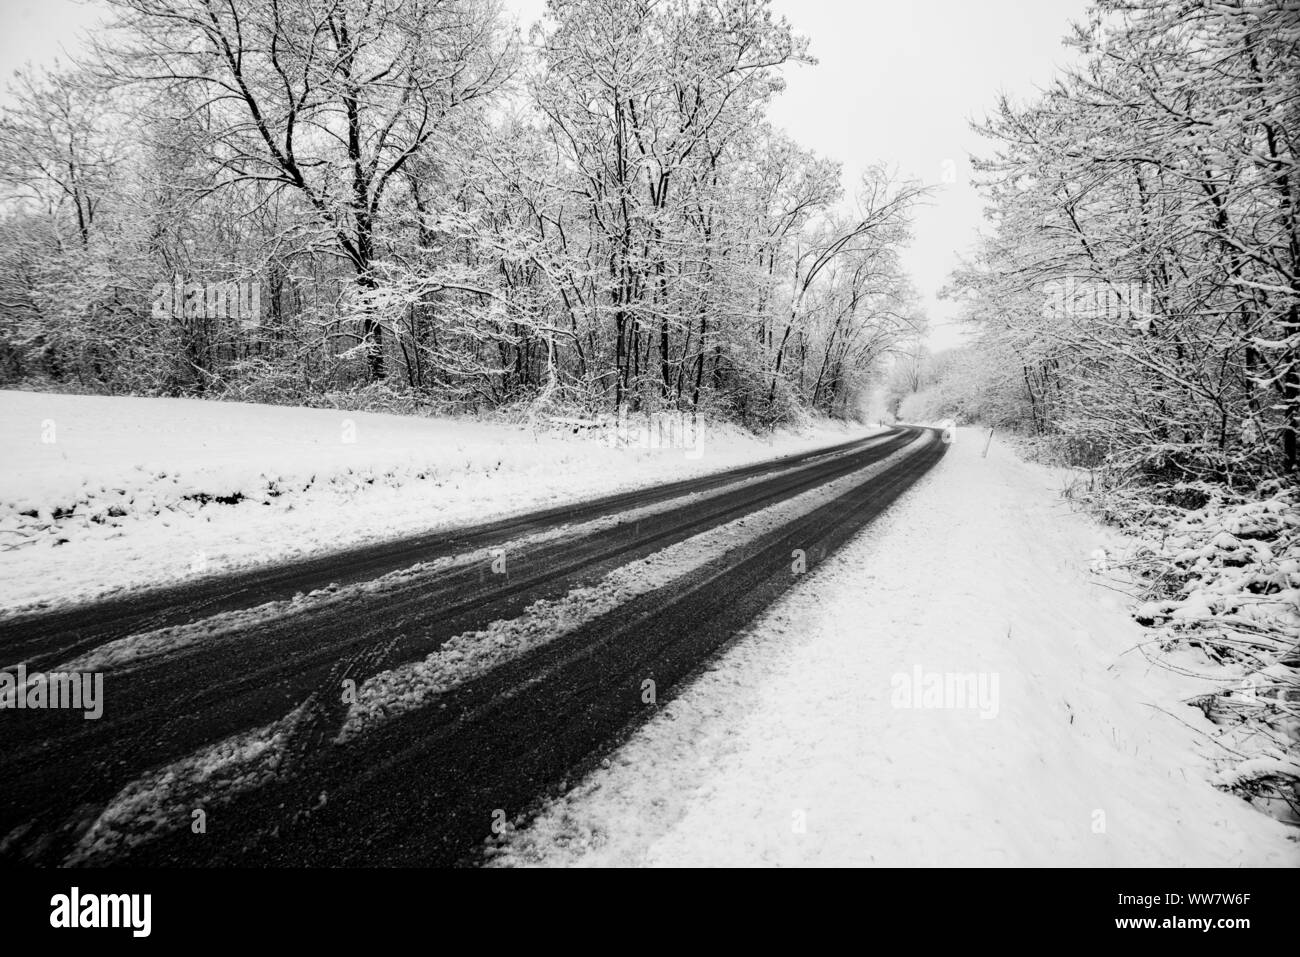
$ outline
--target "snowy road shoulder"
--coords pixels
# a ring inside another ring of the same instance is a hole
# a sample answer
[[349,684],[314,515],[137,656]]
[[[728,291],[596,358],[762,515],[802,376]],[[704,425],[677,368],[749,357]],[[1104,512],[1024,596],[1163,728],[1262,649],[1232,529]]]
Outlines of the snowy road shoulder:
[[1145,636],[1126,614],[1125,598],[1088,578],[1088,557],[1114,535],[1066,509],[1050,472],[1021,462],[996,442],[985,459],[973,437],[956,443],[938,467],[865,532],[782,599],[703,675],[599,769],[495,851],[496,864],[661,865],[856,865],[1297,866],[1300,853],[1293,831],[1212,787],[1200,714],[1179,702],[1199,690],[1186,678],[1153,668],[1133,649]]

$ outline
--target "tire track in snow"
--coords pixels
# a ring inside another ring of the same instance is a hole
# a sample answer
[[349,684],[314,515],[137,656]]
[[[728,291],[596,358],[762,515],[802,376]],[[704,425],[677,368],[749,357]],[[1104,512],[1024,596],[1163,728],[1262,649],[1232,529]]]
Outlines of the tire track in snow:
[[[459,634],[425,659],[376,674],[357,687],[357,701],[343,706],[341,695],[317,695],[287,716],[258,729],[235,735],[129,783],[106,807],[64,864],[93,864],[189,824],[192,808],[201,805],[210,808],[264,785],[283,769],[292,774],[297,761],[306,760],[321,746],[352,743],[381,724],[418,709],[436,704],[439,697],[489,673],[492,669],[608,615],[627,602],[660,589],[772,531],[788,526],[912,455],[923,437],[875,464],[669,546],[644,559],[618,567],[594,585],[577,588],[559,599],[534,602],[518,617],[491,622],[486,629]],[[327,686],[339,689],[354,661],[337,662]]]
[[[298,771],[238,797],[220,815],[230,823],[197,841],[181,829],[127,852],[117,861],[132,864],[295,865],[421,865],[477,863],[482,850],[503,822],[522,822],[540,802],[594,766],[636,726],[694,676],[743,627],[789,587],[791,549],[806,549],[810,567],[849,540],[941,457],[946,448],[931,436],[895,466],[852,484],[848,490],[791,521],[751,538],[654,590],[625,602],[608,614],[553,637],[438,697],[438,707],[420,707],[372,725],[367,733],[323,751]],[[656,682],[657,704],[643,700],[647,679]]]
[[[418,577],[398,588],[279,620],[260,622],[238,633],[238,640],[191,644],[179,655],[143,661],[120,674],[110,672],[105,683],[106,713],[100,722],[73,721],[66,712],[9,712],[4,716],[8,735],[0,766],[11,785],[0,792],[0,858],[52,863],[62,860],[84,833],[89,820],[135,778],[231,737],[280,719],[314,694],[322,701],[337,694],[334,667],[341,658],[357,661],[356,680],[425,656],[452,637],[497,619],[513,617],[537,599],[560,597],[573,588],[594,582],[613,568],[709,528],[879,460],[912,439],[902,432],[857,443],[855,449],[820,453],[815,462],[791,470],[786,459],[774,475],[759,477],[724,495],[661,510],[637,522],[616,522],[598,534],[543,546],[513,561],[509,576],[490,575],[483,564],[450,571],[432,582]],[[309,724],[318,740],[327,740],[334,713],[318,712]],[[351,568],[334,568],[326,581],[345,580]],[[709,480],[723,486],[737,482],[735,472]],[[677,498],[695,491],[696,482],[678,486]]]

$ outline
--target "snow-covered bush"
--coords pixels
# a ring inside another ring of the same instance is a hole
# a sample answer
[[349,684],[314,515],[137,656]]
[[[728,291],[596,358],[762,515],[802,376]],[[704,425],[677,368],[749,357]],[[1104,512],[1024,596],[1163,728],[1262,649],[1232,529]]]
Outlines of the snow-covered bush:
[[1136,620],[1153,632],[1147,651],[1164,666],[1202,673],[1183,652],[1195,648],[1216,666],[1209,675],[1219,687],[1189,701],[1220,727],[1214,738],[1221,747],[1216,785],[1244,796],[1286,820],[1300,820],[1300,489],[1272,481],[1249,495],[1210,485],[1187,490],[1207,497],[1204,505],[1190,510],[1153,500],[1150,494],[1098,495],[1093,500],[1108,500],[1111,516],[1139,532],[1138,544],[1126,555],[1102,562],[1100,570],[1122,566],[1140,586],[1140,603],[1132,610]]

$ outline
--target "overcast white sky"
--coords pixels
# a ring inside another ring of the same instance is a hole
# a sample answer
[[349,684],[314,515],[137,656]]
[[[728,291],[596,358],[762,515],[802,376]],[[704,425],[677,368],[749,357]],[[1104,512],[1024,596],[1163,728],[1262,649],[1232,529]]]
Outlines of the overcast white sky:
[[[801,143],[844,163],[848,185],[870,163],[884,161],[907,176],[940,185],[932,205],[919,212],[915,241],[906,261],[931,318],[930,347],[940,349],[960,341],[959,331],[951,323],[952,305],[936,299],[960,253],[969,247],[982,221],[981,203],[970,181],[969,154],[988,150],[967,124],[990,109],[999,91],[1025,96],[1049,82],[1056,68],[1069,62],[1070,53],[1059,44],[1071,20],[1082,18],[1088,0],[893,0],[773,0],[773,7],[809,39],[819,65],[792,69],[787,90],[776,103],[771,117]],[[96,25],[100,7],[78,0],[0,0],[0,67],[5,77],[26,61],[45,63],[79,46],[75,34]],[[544,11],[544,0],[504,0],[526,27]],[[955,182],[943,183],[945,168],[955,169]]]

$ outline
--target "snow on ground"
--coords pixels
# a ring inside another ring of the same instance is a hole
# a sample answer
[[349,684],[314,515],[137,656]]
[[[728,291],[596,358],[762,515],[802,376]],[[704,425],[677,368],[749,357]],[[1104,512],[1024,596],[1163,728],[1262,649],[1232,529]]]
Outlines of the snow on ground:
[[155,770],[128,784],[89,825],[63,864],[67,866],[93,866],[124,851],[192,823],[194,809],[215,807],[236,795],[270,782],[283,767],[292,737],[310,710],[305,703],[274,722],[221,740],[186,757]]
[[531,429],[507,424],[182,399],[75,396],[0,390],[0,440],[7,453],[0,478],[0,609],[65,603],[116,590],[216,574],[248,566],[441,527],[479,522],[612,492],[679,479],[847,440],[870,431],[827,424],[762,440],[730,427],[711,427],[695,452],[668,448],[610,448],[605,433]]
[[794,589],[595,772],[493,851],[496,864],[599,865],[884,865],[1183,866],[1300,865],[1296,832],[1210,786],[1209,722],[1179,701],[1206,689],[1202,681],[1153,668],[1134,647],[1147,636],[1126,614],[1126,598],[1089,578],[1088,564],[1096,549],[1117,544],[1116,534],[1066,510],[1053,472],[1023,463],[998,441],[983,459],[983,437],[966,432],[937,467],[866,531]]

